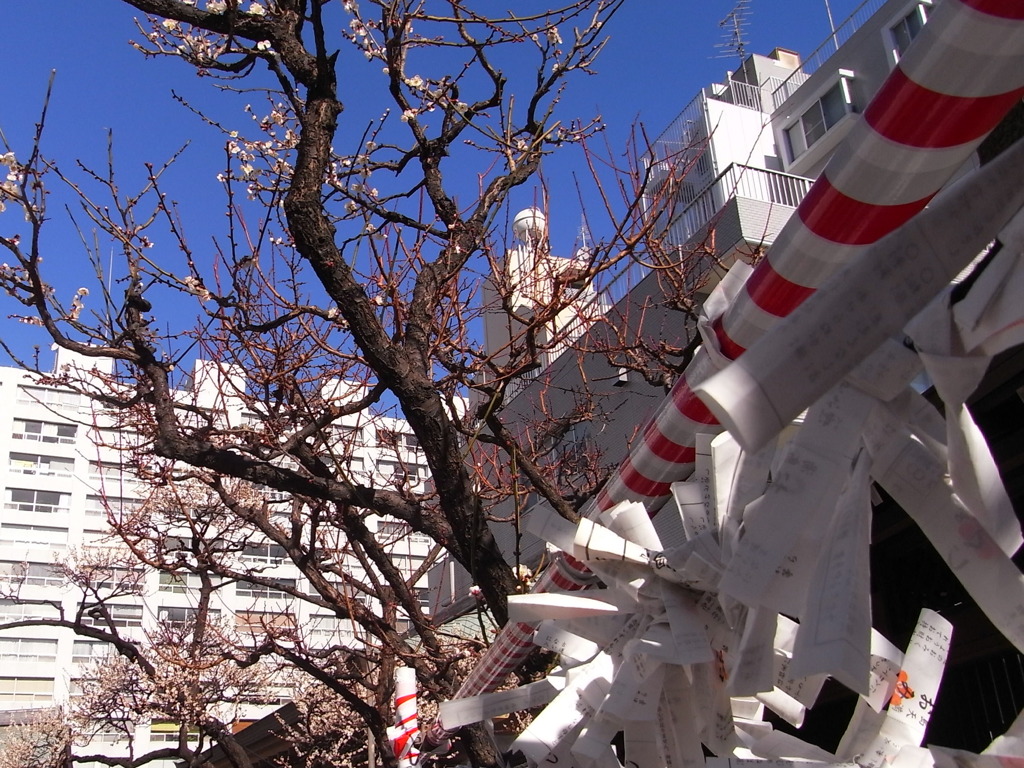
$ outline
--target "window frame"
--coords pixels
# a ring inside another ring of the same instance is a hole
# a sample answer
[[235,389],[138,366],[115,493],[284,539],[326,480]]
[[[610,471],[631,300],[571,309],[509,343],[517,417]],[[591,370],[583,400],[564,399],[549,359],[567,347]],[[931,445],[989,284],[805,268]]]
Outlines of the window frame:
[[[782,134],[789,166],[794,163],[808,152],[824,138],[847,116],[858,112],[853,101],[849,83],[855,78],[852,71],[843,69],[838,71],[835,79],[829,81],[828,87],[824,88],[802,109],[797,117],[790,120],[782,129]],[[843,108],[842,114],[830,122],[824,104],[827,98],[834,93],[839,94]],[[825,128],[812,141],[808,142],[808,133],[805,118],[815,112],[821,117],[821,124]],[[794,143],[794,137],[800,138],[799,145]]]
[[900,41],[896,31],[898,27],[908,21],[911,17],[916,15],[920,24],[916,31],[908,37],[907,44],[913,41],[927,22],[934,8],[934,0],[914,0],[914,2],[908,3],[882,27],[882,33],[890,67],[895,67],[905,52],[900,47]]

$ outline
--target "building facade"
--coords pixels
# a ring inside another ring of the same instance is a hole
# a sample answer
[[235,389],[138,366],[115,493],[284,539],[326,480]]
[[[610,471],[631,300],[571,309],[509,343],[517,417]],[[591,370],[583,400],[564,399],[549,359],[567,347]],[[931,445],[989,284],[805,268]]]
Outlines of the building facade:
[[[3,495],[0,531],[0,708],[12,724],[54,706],[75,708],[76,697],[87,694],[98,663],[112,652],[109,644],[58,626],[2,627],[8,623],[64,618],[88,627],[115,628],[120,636],[142,643],[160,641],[184,631],[195,618],[200,577],[187,569],[147,568],[127,551],[124,538],[112,532],[112,523],[130,531],[132,516],[169,502],[126,468],[124,451],[140,439],[131,430],[115,427],[109,416],[81,394],[39,383],[19,369],[0,367],[0,485]],[[227,646],[242,649],[259,643],[269,628],[291,627],[308,647],[358,646],[364,641],[357,625],[296,596],[312,591],[281,547],[249,532],[237,554],[238,571],[256,573],[271,585],[224,580],[213,593],[207,618],[217,624]],[[333,425],[338,453],[356,480],[392,486],[399,482],[420,491],[428,480],[426,466],[412,433],[399,420],[376,417],[370,425],[348,417]],[[189,387],[177,394],[184,401],[215,414],[229,425],[242,426],[259,418],[229,394],[244,383],[236,372],[202,360],[196,362]],[[114,729],[83,730],[80,747],[85,751],[115,756],[127,754],[129,734],[135,755],[178,741],[178,723],[143,719]],[[248,682],[254,689],[221,706],[217,716],[240,727],[262,717],[292,698],[292,680],[270,666]],[[369,524],[405,574],[414,574],[428,553],[428,542],[399,521],[370,518]],[[285,524],[293,511],[289,497],[264,489],[252,489]],[[162,532],[161,557],[172,555],[175,535],[184,543],[177,555],[187,563],[189,530],[170,527]],[[332,396],[339,399],[358,393],[358,386],[332,382]],[[61,352],[56,365],[83,365],[77,357]],[[374,597],[355,593],[351,597],[376,610]],[[355,561],[346,564],[356,578],[365,580],[365,573]],[[336,541],[339,558],[345,557],[345,541]]]

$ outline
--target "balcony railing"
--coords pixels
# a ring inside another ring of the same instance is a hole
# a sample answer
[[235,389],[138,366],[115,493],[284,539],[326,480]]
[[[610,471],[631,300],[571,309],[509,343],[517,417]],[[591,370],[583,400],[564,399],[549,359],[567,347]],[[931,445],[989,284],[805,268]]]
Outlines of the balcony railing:
[[799,85],[818,69],[870,18],[885,4],[886,0],[864,0],[812,53],[805,57],[799,68],[784,80],[780,80],[772,91],[772,112],[789,98]]
[[677,245],[684,244],[705,226],[724,206],[727,201],[735,197],[740,197],[793,208],[797,207],[814,180],[789,174],[734,163],[729,165],[710,185],[687,206],[671,225],[669,239]]

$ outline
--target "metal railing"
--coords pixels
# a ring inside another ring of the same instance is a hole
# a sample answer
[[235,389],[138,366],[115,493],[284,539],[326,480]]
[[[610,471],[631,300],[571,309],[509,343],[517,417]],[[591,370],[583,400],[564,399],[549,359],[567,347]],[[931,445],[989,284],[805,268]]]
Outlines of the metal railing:
[[789,174],[733,163],[726,167],[710,185],[687,206],[673,223],[670,230],[670,240],[679,245],[684,244],[704,227],[732,197],[741,197],[793,208],[797,207],[814,180]]
[[780,82],[772,92],[772,110],[777,109],[807,78],[821,67],[856,31],[884,5],[887,0],[864,0],[812,53],[805,57],[800,66],[788,77]]

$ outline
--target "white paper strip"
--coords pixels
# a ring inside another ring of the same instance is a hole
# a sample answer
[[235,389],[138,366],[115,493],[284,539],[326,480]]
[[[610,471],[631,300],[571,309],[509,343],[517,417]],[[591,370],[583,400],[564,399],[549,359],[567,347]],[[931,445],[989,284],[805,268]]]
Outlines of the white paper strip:
[[852,475],[840,496],[835,519],[829,530],[814,579],[815,589],[809,593],[807,606],[796,639],[790,673],[800,678],[816,674],[829,674],[855,692],[867,695],[869,690],[871,619],[870,592],[870,556],[871,516],[868,472],[870,459],[864,450],[857,461]]
[[879,732],[871,744],[857,760],[863,768],[879,768],[894,758],[903,746],[919,746],[922,742],[937,694],[945,666],[952,634],[952,624],[932,610],[924,609],[921,613],[910,642],[904,656],[904,664],[899,676],[899,681],[891,699]]
[[551,701],[564,688],[564,679],[554,676],[549,676],[542,680],[507,691],[498,692],[441,702],[439,712],[439,716],[444,728],[450,730],[510,713],[545,705]]
[[589,591],[587,597],[571,594],[548,593],[538,594],[510,595],[508,599],[509,621],[533,624],[548,619],[567,617],[582,617],[618,613],[621,609],[619,605],[597,598],[594,591]]
[[553,620],[545,620],[538,626],[533,639],[535,644],[552,651],[577,662],[586,662],[592,659],[600,650],[600,645],[586,638],[565,629]]

